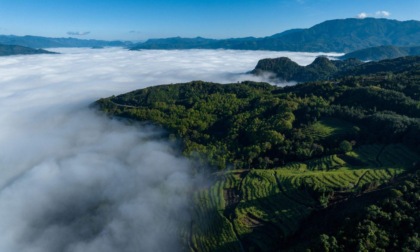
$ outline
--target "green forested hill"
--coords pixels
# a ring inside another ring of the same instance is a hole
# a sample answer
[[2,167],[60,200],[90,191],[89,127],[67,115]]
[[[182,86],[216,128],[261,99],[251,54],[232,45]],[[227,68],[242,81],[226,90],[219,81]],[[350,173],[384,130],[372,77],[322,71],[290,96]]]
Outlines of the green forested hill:
[[[364,63],[357,59],[337,60],[331,60],[322,56],[317,58],[310,64],[306,66],[301,66],[285,57],[259,60],[256,66],[250,73],[253,74],[258,75],[269,72],[274,74],[274,78],[286,81],[295,81],[299,82],[318,81],[344,78],[348,76],[355,76],[377,74],[388,74],[399,73],[405,71],[418,71],[420,64],[420,56],[410,56],[397,58],[395,59],[383,60],[379,62],[370,62]],[[411,78],[410,74],[403,77],[406,78]]]
[[192,218],[181,234],[189,251],[300,251],[369,251],[374,248],[390,251],[415,251],[420,249],[418,234],[419,219],[414,216],[420,216],[418,192],[419,182],[417,174],[420,167],[420,76],[419,58],[407,57],[394,60],[368,63],[331,80],[307,83],[281,88],[264,83],[246,82],[225,85],[198,81],[188,83],[150,87],[97,101],[96,105],[109,116],[149,122],[167,128],[169,138],[180,139],[184,154],[214,166],[212,185],[197,188],[193,195]]
[[361,65],[363,62],[356,59],[336,60],[330,60],[327,58],[322,56],[316,58],[312,63],[307,66],[301,66],[286,57],[259,60],[255,68],[250,73],[257,75],[263,74],[266,72],[274,73],[276,78],[285,81],[291,81],[304,82],[320,80],[326,80],[334,78],[342,72],[350,70],[357,66]]

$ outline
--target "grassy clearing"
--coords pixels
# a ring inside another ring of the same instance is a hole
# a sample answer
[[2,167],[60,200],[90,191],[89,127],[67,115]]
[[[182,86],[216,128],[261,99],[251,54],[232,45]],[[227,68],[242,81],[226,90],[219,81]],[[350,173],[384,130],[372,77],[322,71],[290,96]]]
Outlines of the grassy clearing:
[[345,135],[353,134],[356,130],[353,124],[339,119],[333,118],[323,118],[305,129],[304,132],[305,135],[310,135],[315,140],[325,139],[331,137],[337,137]]

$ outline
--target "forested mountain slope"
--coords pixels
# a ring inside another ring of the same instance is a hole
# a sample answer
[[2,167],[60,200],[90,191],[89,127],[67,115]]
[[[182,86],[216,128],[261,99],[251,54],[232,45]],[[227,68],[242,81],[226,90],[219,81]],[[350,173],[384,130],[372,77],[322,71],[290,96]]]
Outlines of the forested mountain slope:
[[213,184],[196,189],[193,195],[192,218],[180,236],[185,242],[186,249],[193,251],[306,251],[348,251],[378,249],[389,251],[415,251],[420,249],[418,234],[419,221],[418,174],[420,166],[420,75],[419,58],[408,57],[361,65],[334,79],[307,83],[281,88],[264,83],[246,82],[226,85],[196,81],[188,83],[151,87],[99,100],[94,105],[111,117],[152,123],[164,127],[168,132],[167,137],[180,140],[185,155],[211,166]]

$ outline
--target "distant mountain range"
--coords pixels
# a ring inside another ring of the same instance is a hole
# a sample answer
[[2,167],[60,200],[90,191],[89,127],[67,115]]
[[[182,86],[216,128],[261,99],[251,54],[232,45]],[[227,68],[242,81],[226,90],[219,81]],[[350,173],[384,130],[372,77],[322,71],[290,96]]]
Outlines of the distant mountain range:
[[403,46],[416,46],[420,45],[420,21],[399,21],[395,20],[370,18],[360,19],[352,18],[348,19],[332,20],[323,22],[307,29],[293,29],[267,37],[259,38],[252,37],[224,39],[210,39],[198,37],[196,38],[183,38],[179,37],[160,39],[150,39],[145,42],[137,44],[131,48],[132,50],[149,49],[224,49],[257,50],[292,51],[323,52],[350,52],[371,47],[386,45]]
[[15,45],[4,45],[0,44],[0,56],[22,55],[35,54],[57,54],[54,52],[52,52],[41,49],[35,49],[27,47]]
[[420,56],[420,46],[410,47],[385,46],[384,46],[377,46],[379,47],[374,47],[358,50],[344,55],[339,59],[345,59],[356,58],[363,61],[377,61],[385,59],[390,59],[407,56]]
[[36,48],[43,48],[66,47],[103,47],[110,46],[127,47],[132,45],[132,42],[122,41],[115,41],[93,40],[87,40],[72,38],[52,38],[36,36],[24,36],[4,35],[0,35],[0,44],[15,45]]

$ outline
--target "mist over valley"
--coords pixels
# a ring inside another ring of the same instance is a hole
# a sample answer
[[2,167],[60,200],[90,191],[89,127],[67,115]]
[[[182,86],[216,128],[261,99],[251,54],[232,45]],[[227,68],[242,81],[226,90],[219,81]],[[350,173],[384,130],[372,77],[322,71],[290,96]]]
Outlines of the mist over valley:
[[161,138],[162,130],[139,125],[131,126],[117,120],[112,120],[90,108],[90,104],[97,99],[153,85],[182,82],[193,80],[205,80],[226,83],[241,81],[251,77],[243,73],[252,69],[261,57],[289,56],[301,64],[309,64],[318,54],[306,53],[236,51],[214,50],[163,51],[145,51],[135,52],[117,48],[95,50],[91,49],[57,49],[52,50],[61,53],[56,55],[17,56],[4,58],[0,63],[1,107],[0,163],[2,174],[0,182],[0,215],[3,220],[0,224],[0,251],[163,251],[181,249],[178,237],[174,235],[189,217],[188,210],[191,203],[188,192],[195,184],[193,163],[180,155],[179,147]]

